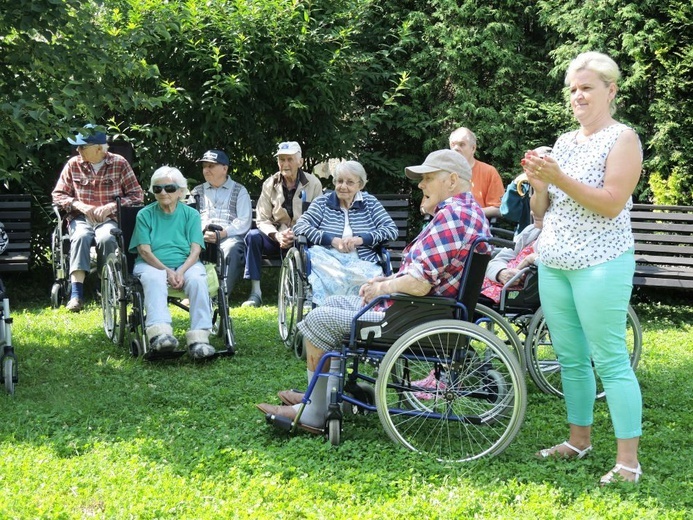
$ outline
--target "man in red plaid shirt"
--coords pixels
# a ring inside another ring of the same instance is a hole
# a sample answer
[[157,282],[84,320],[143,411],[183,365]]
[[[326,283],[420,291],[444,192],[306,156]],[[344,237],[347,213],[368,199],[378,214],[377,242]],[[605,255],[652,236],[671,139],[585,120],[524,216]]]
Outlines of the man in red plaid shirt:
[[78,312],[83,308],[84,296],[83,282],[90,269],[90,250],[92,243],[96,243],[98,273],[106,257],[116,249],[116,242],[110,231],[118,225],[114,221],[116,209],[116,197],[120,196],[122,205],[142,205],[144,198],[144,193],[130,165],[124,157],[108,152],[107,137],[104,132],[94,131],[88,135],[78,134],[75,139],[68,139],[69,143],[77,146],[78,155],[68,160],[52,193],[53,203],[67,213],[70,235],[70,275],[72,290],[71,297],[66,307],[73,312]]
[[[404,258],[396,274],[371,280],[361,287],[359,296],[334,296],[327,299],[324,305],[312,310],[297,326],[303,335],[307,356],[308,380],[310,381],[324,353],[339,348],[344,335],[350,331],[351,321],[362,306],[380,295],[403,293],[419,296],[430,295],[456,297],[460,286],[465,260],[472,244],[479,237],[491,237],[489,225],[483,211],[471,194],[471,169],[464,156],[452,150],[439,150],[428,155],[423,165],[405,168],[407,178],[418,181],[423,194],[420,211],[433,217],[417,237],[404,251]],[[329,399],[330,378],[320,377],[315,384],[310,403],[305,408],[301,416],[301,426],[310,431],[324,427]],[[290,390],[279,392],[279,397],[286,406],[261,404],[257,407],[266,414],[295,419],[303,394]],[[379,322],[385,318],[385,308],[375,308],[360,316],[359,321]],[[338,372],[340,360],[334,357],[329,372]]]

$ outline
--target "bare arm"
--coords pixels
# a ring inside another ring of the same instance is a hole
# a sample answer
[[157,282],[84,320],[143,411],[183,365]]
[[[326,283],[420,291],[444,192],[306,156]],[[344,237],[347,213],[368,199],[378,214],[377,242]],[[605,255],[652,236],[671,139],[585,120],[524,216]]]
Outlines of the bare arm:
[[150,244],[141,244],[137,246],[138,255],[148,264],[160,270],[166,271],[167,280],[170,286],[176,289],[182,288],[184,283],[184,274],[190,266],[197,262],[202,247],[196,243],[191,244],[191,251],[185,262],[176,270],[166,267],[156,256],[152,251]]
[[526,154],[523,165],[535,192],[531,201],[531,206],[536,215],[542,216],[548,206],[547,184],[553,184],[585,208],[608,218],[614,218],[622,211],[633,192],[640,177],[642,164],[638,137],[631,129],[620,134],[607,158],[603,186],[599,188],[588,186],[570,177],[562,171],[554,159],[549,156],[542,158],[535,154]]
[[368,282],[362,286],[359,293],[365,303],[369,303],[373,299],[378,296],[395,293],[403,293],[418,296],[426,296],[430,291],[432,286],[427,282],[423,280],[419,280],[408,274],[397,277],[392,277],[385,279],[375,279]]

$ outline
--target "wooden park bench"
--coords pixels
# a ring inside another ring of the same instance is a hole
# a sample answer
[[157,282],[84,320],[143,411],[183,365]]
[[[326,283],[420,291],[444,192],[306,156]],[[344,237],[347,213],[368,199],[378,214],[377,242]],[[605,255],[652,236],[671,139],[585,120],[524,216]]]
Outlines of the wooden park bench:
[[8,237],[8,246],[4,253],[0,255],[0,273],[7,272],[23,272],[28,271],[31,251],[31,199],[30,195],[0,194],[0,220]]
[[689,290],[693,289],[693,206],[684,206],[635,204],[631,212],[631,223],[635,241],[635,250],[636,268],[633,282],[635,286]]

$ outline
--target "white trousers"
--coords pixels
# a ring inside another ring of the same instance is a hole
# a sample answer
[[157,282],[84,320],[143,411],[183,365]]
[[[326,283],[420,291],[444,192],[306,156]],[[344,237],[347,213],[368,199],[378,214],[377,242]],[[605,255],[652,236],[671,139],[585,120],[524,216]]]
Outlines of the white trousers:
[[[146,327],[162,323],[171,324],[172,320],[167,301],[168,291],[166,271],[158,269],[144,262],[135,263],[133,274],[138,277],[143,287],[146,316]],[[201,262],[197,262],[184,273],[184,291],[190,303],[190,330],[212,329],[211,307],[205,268]]]

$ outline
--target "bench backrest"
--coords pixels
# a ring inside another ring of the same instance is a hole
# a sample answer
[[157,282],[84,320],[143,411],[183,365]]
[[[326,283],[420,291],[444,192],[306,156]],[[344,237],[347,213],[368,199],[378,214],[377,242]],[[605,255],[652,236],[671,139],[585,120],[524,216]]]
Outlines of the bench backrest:
[[0,220],[3,224],[9,242],[6,250],[0,257],[0,272],[17,272],[28,271],[31,251],[31,199],[30,195],[0,194]]
[[693,206],[675,206],[640,204],[635,204],[631,212],[631,224],[635,241],[636,272],[634,279],[634,285],[693,289]]

